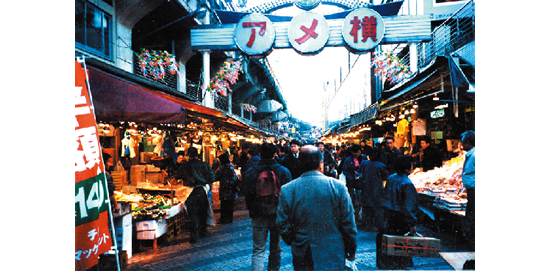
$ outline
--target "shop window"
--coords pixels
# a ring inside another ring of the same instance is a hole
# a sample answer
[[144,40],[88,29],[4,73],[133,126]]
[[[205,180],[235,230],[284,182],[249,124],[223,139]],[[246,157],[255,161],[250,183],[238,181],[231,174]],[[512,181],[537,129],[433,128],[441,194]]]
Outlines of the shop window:
[[100,9],[85,1],[81,0],[75,0],[75,46],[86,50],[94,54],[110,59],[111,57],[111,43],[112,21],[112,17]]

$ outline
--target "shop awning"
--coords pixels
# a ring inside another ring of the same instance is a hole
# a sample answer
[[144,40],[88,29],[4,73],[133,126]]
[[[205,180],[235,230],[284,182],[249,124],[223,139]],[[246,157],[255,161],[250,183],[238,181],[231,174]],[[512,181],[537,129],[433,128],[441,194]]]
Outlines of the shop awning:
[[362,111],[356,114],[350,116],[350,122],[352,127],[363,123],[369,120],[376,118],[378,114],[379,105],[378,102],[370,105]]
[[186,117],[186,108],[182,104],[175,101],[167,95],[143,87],[107,73],[94,67],[88,66],[89,81],[96,117],[99,121],[125,121],[149,123],[179,123],[184,124]]
[[[380,111],[387,110],[390,105],[404,99],[407,94],[416,94],[420,92],[425,95],[430,93],[439,91],[441,88],[434,89],[433,85],[440,85],[440,83],[435,84],[431,82],[440,77],[441,73],[446,71],[448,68],[448,58],[441,56],[436,57],[429,65],[412,78],[396,86],[389,90],[382,93],[382,98],[380,104]],[[423,84],[428,84],[430,85],[422,88]],[[430,89],[426,88],[430,86]]]

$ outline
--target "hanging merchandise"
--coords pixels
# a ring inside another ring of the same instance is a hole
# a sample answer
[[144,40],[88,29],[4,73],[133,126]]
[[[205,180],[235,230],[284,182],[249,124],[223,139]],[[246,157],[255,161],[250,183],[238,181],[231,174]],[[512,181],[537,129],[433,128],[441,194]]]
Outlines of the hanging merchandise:
[[403,135],[407,133],[407,129],[409,125],[409,123],[406,119],[402,119],[398,122],[397,127],[397,134],[399,135]]
[[144,77],[151,75],[156,80],[164,80],[166,73],[167,68],[172,75],[179,73],[178,68],[179,66],[176,60],[174,55],[162,50],[149,50],[142,48],[141,52],[138,57],[139,65]]
[[235,84],[238,79],[238,75],[241,70],[242,61],[238,60],[234,61],[225,62],[212,79],[210,83],[206,88],[206,92],[207,91],[211,92],[213,96],[217,96],[218,94],[225,97],[229,94],[227,93],[232,91],[230,87],[230,84]]
[[412,71],[403,62],[403,60],[398,57],[392,52],[376,52],[372,60],[372,65],[374,68],[375,75],[381,78],[378,80],[386,79],[390,82],[394,81],[398,81],[404,78],[412,75]]
[[133,158],[136,156],[135,149],[135,140],[133,139],[128,131],[125,132],[125,136],[122,140],[122,150],[121,157],[128,157]]
[[240,103],[241,107],[244,111],[255,113],[257,112],[257,108],[253,105],[244,103]]
[[412,135],[415,136],[422,136],[426,135],[426,121],[423,119],[417,119],[412,121]]

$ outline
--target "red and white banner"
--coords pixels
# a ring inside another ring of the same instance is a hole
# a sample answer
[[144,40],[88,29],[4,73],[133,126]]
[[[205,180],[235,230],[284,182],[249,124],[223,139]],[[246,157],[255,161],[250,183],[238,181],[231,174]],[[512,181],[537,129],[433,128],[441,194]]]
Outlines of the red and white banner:
[[104,163],[102,158],[96,121],[87,85],[86,70],[75,59],[75,144],[75,180],[75,270],[85,270],[97,264],[99,255],[109,251],[113,244],[108,225],[109,213],[109,203],[108,190],[106,185]]

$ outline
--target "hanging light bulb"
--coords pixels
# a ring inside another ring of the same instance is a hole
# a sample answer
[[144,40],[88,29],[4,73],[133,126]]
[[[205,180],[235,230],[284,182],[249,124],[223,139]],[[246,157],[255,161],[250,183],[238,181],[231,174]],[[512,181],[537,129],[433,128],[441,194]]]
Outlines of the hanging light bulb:
[[[415,109],[413,108],[410,111],[411,114],[413,114],[416,113]],[[414,107],[414,106],[413,106]]]
[[439,101],[439,98],[436,93],[435,96],[433,98],[434,101]]
[[413,106],[414,109],[418,108],[418,106],[416,102]]
[[406,115],[410,114],[410,111],[409,110],[405,110],[404,114]]

